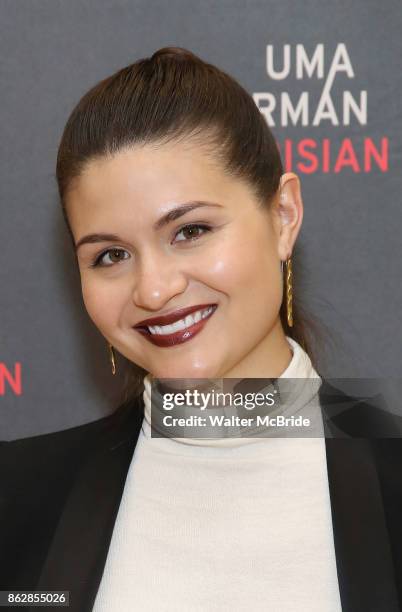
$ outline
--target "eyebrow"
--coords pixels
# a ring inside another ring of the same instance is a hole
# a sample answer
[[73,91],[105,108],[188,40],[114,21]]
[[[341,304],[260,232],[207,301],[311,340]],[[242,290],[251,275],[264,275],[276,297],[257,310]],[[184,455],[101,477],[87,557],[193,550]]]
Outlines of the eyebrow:
[[[217,203],[204,201],[191,201],[180,205],[170,210],[156,221],[153,225],[153,229],[157,231],[189,212],[195,209],[203,207],[222,207],[222,205]],[[76,251],[84,244],[91,244],[110,241],[121,241],[120,237],[114,234],[106,233],[93,233],[84,236],[76,243],[75,247]]]

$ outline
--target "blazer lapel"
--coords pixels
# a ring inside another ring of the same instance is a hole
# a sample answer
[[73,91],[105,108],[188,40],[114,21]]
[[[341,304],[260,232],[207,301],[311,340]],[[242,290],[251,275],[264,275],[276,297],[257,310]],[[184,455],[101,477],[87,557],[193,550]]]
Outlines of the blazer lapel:
[[[396,590],[394,568],[381,491],[372,440],[367,438],[351,438],[345,425],[354,422],[353,408],[358,400],[349,397],[331,387],[324,382],[320,392],[322,409],[324,418],[326,454],[334,539],[339,586],[343,612],[400,612]],[[375,410],[374,406],[366,405],[367,410]],[[361,404],[358,411],[356,419],[361,416]],[[352,431],[356,431],[357,423],[353,424]]]
[[92,609],[101,579],[119,506],[121,499],[128,470],[139,434],[143,413],[137,405],[117,411],[112,421],[112,425],[100,439],[98,447],[90,453],[80,471],[64,508],[39,579],[36,590],[62,590],[69,591],[69,611],[74,612],[86,612]]

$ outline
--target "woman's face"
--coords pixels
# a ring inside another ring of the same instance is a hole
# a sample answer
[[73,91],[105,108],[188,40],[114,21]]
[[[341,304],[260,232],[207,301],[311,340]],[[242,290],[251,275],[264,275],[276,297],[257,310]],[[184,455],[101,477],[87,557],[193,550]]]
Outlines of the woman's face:
[[[159,378],[263,377],[280,375],[289,363],[291,355],[279,318],[282,290],[281,260],[289,256],[301,221],[300,204],[298,221],[290,223],[291,231],[287,232],[275,205],[272,210],[260,209],[249,187],[241,181],[225,175],[220,167],[198,149],[182,143],[156,147],[131,148],[117,154],[89,162],[67,196],[67,210],[76,245],[84,301],[88,314],[104,337],[124,356]],[[141,321],[172,313],[174,321],[161,321],[141,329],[134,327]],[[175,310],[196,307],[191,318]],[[84,240],[90,234],[109,234]],[[193,204],[195,208],[181,208]]]

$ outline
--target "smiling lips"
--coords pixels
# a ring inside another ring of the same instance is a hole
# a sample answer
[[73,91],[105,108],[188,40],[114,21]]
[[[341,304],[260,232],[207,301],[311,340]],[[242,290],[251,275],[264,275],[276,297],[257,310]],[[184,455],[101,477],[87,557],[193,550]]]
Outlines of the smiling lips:
[[183,343],[191,339],[202,330],[208,320],[217,308],[217,304],[202,304],[195,306],[181,309],[169,314],[151,318],[142,321],[134,327],[140,333],[149,341],[153,344],[162,347],[168,347]]

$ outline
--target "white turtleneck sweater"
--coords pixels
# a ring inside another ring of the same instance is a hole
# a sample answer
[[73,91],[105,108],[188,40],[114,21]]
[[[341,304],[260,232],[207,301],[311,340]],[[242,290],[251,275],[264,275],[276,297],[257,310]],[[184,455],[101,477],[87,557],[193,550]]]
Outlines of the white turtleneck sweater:
[[[142,427],[129,469],[98,594],[93,608],[94,612],[207,612],[229,610],[236,612],[341,612],[334,547],[324,437],[284,438],[274,431],[265,433],[266,437],[236,437],[220,439],[164,438],[151,437],[151,377],[149,373],[144,379],[144,417]],[[300,411],[315,418],[318,428],[322,424],[318,396],[321,380],[301,346],[288,337],[293,353],[291,362],[280,378],[316,379],[302,382],[284,410],[295,415]]]

